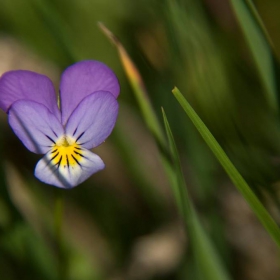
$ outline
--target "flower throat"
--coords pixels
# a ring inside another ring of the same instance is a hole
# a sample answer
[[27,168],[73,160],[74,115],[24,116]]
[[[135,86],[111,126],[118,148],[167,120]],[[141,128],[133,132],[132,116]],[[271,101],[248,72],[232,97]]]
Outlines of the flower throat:
[[76,143],[73,139],[67,136],[62,136],[53,146],[50,153],[51,153],[51,160],[53,164],[57,166],[58,169],[61,165],[64,168],[72,168],[77,165],[81,166],[80,162],[82,161],[83,155],[83,151],[80,145]]

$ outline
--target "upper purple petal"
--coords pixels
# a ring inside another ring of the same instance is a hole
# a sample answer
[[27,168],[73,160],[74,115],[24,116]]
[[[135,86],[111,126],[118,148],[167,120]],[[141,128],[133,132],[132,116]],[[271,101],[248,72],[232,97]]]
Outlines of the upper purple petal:
[[39,103],[33,101],[25,100],[21,100],[14,102],[9,111],[9,123],[15,133],[27,148],[31,151],[35,153],[41,154],[46,153],[58,138],[64,134],[64,130],[61,124],[55,116],[49,111],[47,107]]
[[90,94],[97,91],[107,91],[111,93],[115,98],[119,95],[120,88],[118,80],[116,76],[112,70],[107,66],[101,62],[92,60],[85,60],[77,63],[67,68],[62,74],[60,87],[62,119],[62,123],[65,124],[70,116],[74,110],[83,99]]
[[37,102],[42,104],[48,108],[60,121],[61,118],[61,114],[58,108],[57,103],[57,99],[52,81],[46,76],[31,71],[19,70],[6,72],[0,79],[0,108],[7,112],[13,103],[19,100],[29,100]]
[[82,145],[85,148],[90,149],[95,147],[101,144],[111,133],[116,121],[118,113],[118,103],[114,96],[109,92],[100,91],[92,94],[86,97],[82,100],[78,106],[74,111],[70,117],[65,129],[67,135],[74,138],[78,144]]

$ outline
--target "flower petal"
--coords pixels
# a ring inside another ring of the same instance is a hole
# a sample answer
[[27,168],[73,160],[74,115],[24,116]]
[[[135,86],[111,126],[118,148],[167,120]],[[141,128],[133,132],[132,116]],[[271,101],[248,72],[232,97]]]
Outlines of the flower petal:
[[82,149],[83,156],[74,164],[66,164],[66,159],[62,159],[60,158],[59,162],[55,162],[52,158],[53,158],[51,151],[46,154],[37,164],[35,170],[35,176],[40,180],[45,183],[61,188],[71,188],[76,186],[84,181],[92,175],[98,171],[102,170],[105,166],[101,158],[95,154],[85,149]]
[[7,112],[12,104],[18,100],[31,100],[42,104],[48,108],[60,121],[61,115],[57,105],[57,100],[54,87],[50,79],[46,76],[29,71],[23,70],[5,72],[0,79],[0,108]]
[[62,123],[66,124],[67,121],[71,114],[77,106],[85,97],[94,92],[99,91],[106,91],[110,92],[113,96],[117,97],[119,93],[120,89],[119,83],[117,78],[113,71],[109,67],[102,63],[98,61],[90,60],[85,60],[77,63],[67,68],[63,73],[61,79],[60,89],[61,99]]
[[45,153],[50,150],[50,148],[59,137],[64,134],[64,130],[62,126],[56,117],[49,111],[47,107],[34,101],[22,100],[14,102],[9,111],[9,123],[12,128],[14,132],[28,149],[33,152],[41,154]]
[[88,149],[94,148],[102,143],[111,133],[116,121],[118,113],[118,103],[113,95],[108,92],[100,91],[92,94],[84,98],[72,114],[69,119],[66,126],[66,134],[75,139],[78,144]]

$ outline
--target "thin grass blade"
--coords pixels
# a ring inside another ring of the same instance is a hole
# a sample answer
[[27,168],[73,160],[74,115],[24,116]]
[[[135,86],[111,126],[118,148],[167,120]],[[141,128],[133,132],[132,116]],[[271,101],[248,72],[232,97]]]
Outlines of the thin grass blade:
[[196,260],[196,263],[201,279],[210,280],[225,280],[230,279],[226,271],[223,266],[218,254],[217,253],[200,222],[190,199],[185,182],[181,167],[180,160],[174,138],[166,115],[162,108],[162,111],[165,127],[174,168],[174,172],[176,173],[176,182],[172,186],[176,202],[189,234],[190,240],[190,244],[193,248]]
[[254,213],[258,218],[264,227],[280,248],[280,230],[277,224],[257,197],[232,163],[224,151],[211,133],[203,122],[196,113],[188,102],[177,88],[174,88],[172,92],[188,116],[216,157],[229,176],[233,183],[240,192],[251,208]]
[[269,103],[273,109],[277,109],[277,87],[274,70],[272,49],[273,47],[272,42],[268,34],[254,5],[251,0],[231,0],[231,5],[239,23],[249,47],[251,51],[261,78],[265,89],[267,93],[267,99]]
[[147,126],[154,138],[157,144],[160,151],[161,159],[163,165],[170,182],[173,183],[175,180],[175,175],[173,171],[168,157],[168,153],[166,152],[167,146],[166,140],[164,136],[162,128],[159,122],[151,103],[146,90],[144,83],[140,74],[137,68],[125,49],[117,38],[103,23],[99,23],[99,27],[106,36],[113,44],[117,49],[119,56],[128,79],[131,86],[136,99],[138,103],[144,120]]
[[158,119],[155,114],[150,101],[147,94],[147,91],[140,75],[136,67],[123,46],[118,39],[103,23],[99,23],[99,27],[109,40],[114,44],[117,49],[122,63],[127,76],[132,88],[141,110],[145,121],[148,127],[160,145],[165,146],[165,141],[161,126],[160,125]]

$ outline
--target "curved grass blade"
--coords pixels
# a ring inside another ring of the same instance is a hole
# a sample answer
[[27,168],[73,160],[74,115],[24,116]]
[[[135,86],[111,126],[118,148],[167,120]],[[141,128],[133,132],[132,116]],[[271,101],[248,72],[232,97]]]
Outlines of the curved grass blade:
[[165,127],[174,168],[175,168],[174,172],[176,173],[176,181],[172,186],[176,202],[189,234],[190,240],[190,244],[193,248],[198,269],[200,273],[201,279],[210,280],[227,280],[229,278],[216,251],[201,224],[195,210],[189,197],[183,174],[177,149],[171,129],[163,108],[162,111]]
[[162,128],[154,111],[146,90],[144,83],[140,74],[137,68],[132,60],[118,39],[103,23],[99,23],[99,27],[106,36],[113,44],[117,49],[122,64],[131,86],[134,94],[139,105],[142,115],[147,126],[154,138],[157,144],[160,151],[161,159],[163,166],[168,177],[170,182],[173,183],[175,180],[175,175],[172,166],[168,157],[168,153],[166,152],[167,146],[166,140],[163,133]]
[[122,63],[127,76],[132,88],[141,110],[142,114],[147,125],[150,130],[155,137],[157,142],[163,147],[166,145],[163,133],[161,127],[152,107],[152,106],[148,97],[146,89],[141,77],[136,67],[126,51],[118,39],[103,23],[99,23],[99,27],[111,42],[115,45],[117,49]]
[[236,187],[240,192],[251,208],[254,213],[258,218],[264,227],[274,240],[280,248],[280,230],[277,224],[257,197],[246,182],[232,163],[224,151],[211,133],[203,122],[196,113],[188,102],[177,88],[174,88],[172,92],[188,116],[218,160],[229,176],[231,180]]
[[[154,111],[146,90],[144,83],[140,74],[134,63],[131,59],[126,51],[115,35],[103,24],[99,23],[99,27],[106,36],[113,44],[117,49],[121,61],[124,69],[127,76],[132,89],[141,111],[144,120],[149,130],[153,136],[158,146],[160,151],[161,161],[167,176],[171,183],[175,180],[175,175],[174,173],[166,152],[167,145],[166,140],[163,133],[162,128]],[[149,190],[142,185],[143,190],[145,194],[150,194],[155,191]],[[159,201],[158,205],[162,208]],[[147,198],[147,195],[144,196]],[[128,149],[126,146],[126,150]]]
[[274,70],[272,48],[273,47],[272,42],[262,22],[254,5],[251,0],[231,0],[231,4],[247,42],[251,51],[261,78],[265,89],[267,93],[267,98],[269,103],[273,109],[277,109],[277,87]]

